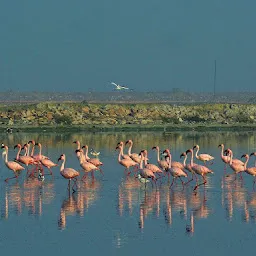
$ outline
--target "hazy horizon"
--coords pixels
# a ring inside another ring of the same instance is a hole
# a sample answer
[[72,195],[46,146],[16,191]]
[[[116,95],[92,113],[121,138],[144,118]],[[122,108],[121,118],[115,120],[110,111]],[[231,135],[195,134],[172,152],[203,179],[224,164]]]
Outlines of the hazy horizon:
[[160,2],[151,0],[133,1],[111,0],[107,1],[57,0],[53,1],[47,0],[41,2],[29,0],[25,2],[15,0],[11,1],[3,0],[0,4],[0,24],[1,42],[0,75],[1,91],[13,90],[24,91],[86,92],[91,91],[103,92],[112,91],[111,81],[127,86],[137,91],[158,92],[170,91],[174,88],[179,88],[186,92],[213,92],[214,61],[217,60],[217,75],[216,92],[255,92],[256,68],[256,54],[255,50],[256,38],[254,31],[254,11],[256,7],[256,1],[249,0],[245,3],[237,0],[195,1],[169,1],[165,0]]

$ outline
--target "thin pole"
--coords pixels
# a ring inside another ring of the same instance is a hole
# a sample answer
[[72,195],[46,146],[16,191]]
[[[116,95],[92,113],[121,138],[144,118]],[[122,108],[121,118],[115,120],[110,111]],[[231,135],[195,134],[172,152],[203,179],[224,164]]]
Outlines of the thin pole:
[[215,63],[214,74],[214,98],[216,95],[216,70],[217,72],[216,67],[216,61],[215,59]]

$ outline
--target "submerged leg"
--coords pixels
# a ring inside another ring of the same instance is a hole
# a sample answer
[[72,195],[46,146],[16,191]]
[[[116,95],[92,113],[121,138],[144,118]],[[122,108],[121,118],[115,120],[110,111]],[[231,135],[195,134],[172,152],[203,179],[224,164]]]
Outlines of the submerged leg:
[[15,176],[10,178],[6,178],[5,181],[6,182],[8,182],[9,179],[13,179],[16,178],[17,180],[18,176],[18,175],[15,174]]

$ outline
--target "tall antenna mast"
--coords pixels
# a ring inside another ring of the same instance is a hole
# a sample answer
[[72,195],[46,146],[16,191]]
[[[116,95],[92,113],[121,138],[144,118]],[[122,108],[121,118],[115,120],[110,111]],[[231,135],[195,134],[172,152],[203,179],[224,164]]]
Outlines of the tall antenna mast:
[[214,69],[214,98],[216,95],[216,70],[217,72],[216,67],[216,59],[215,61],[214,64],[215,62]]

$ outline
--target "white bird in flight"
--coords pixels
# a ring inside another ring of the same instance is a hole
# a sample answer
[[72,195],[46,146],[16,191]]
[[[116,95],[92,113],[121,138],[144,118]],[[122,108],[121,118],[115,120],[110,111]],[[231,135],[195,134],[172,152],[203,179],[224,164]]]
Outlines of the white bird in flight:
[[111,84],[116,86],[116,88],[114,89],[119,90],[123,90],[121,89],[129,90],[129,88],[127,87],[122,86],[117,84],[113,82],[111,82]]

